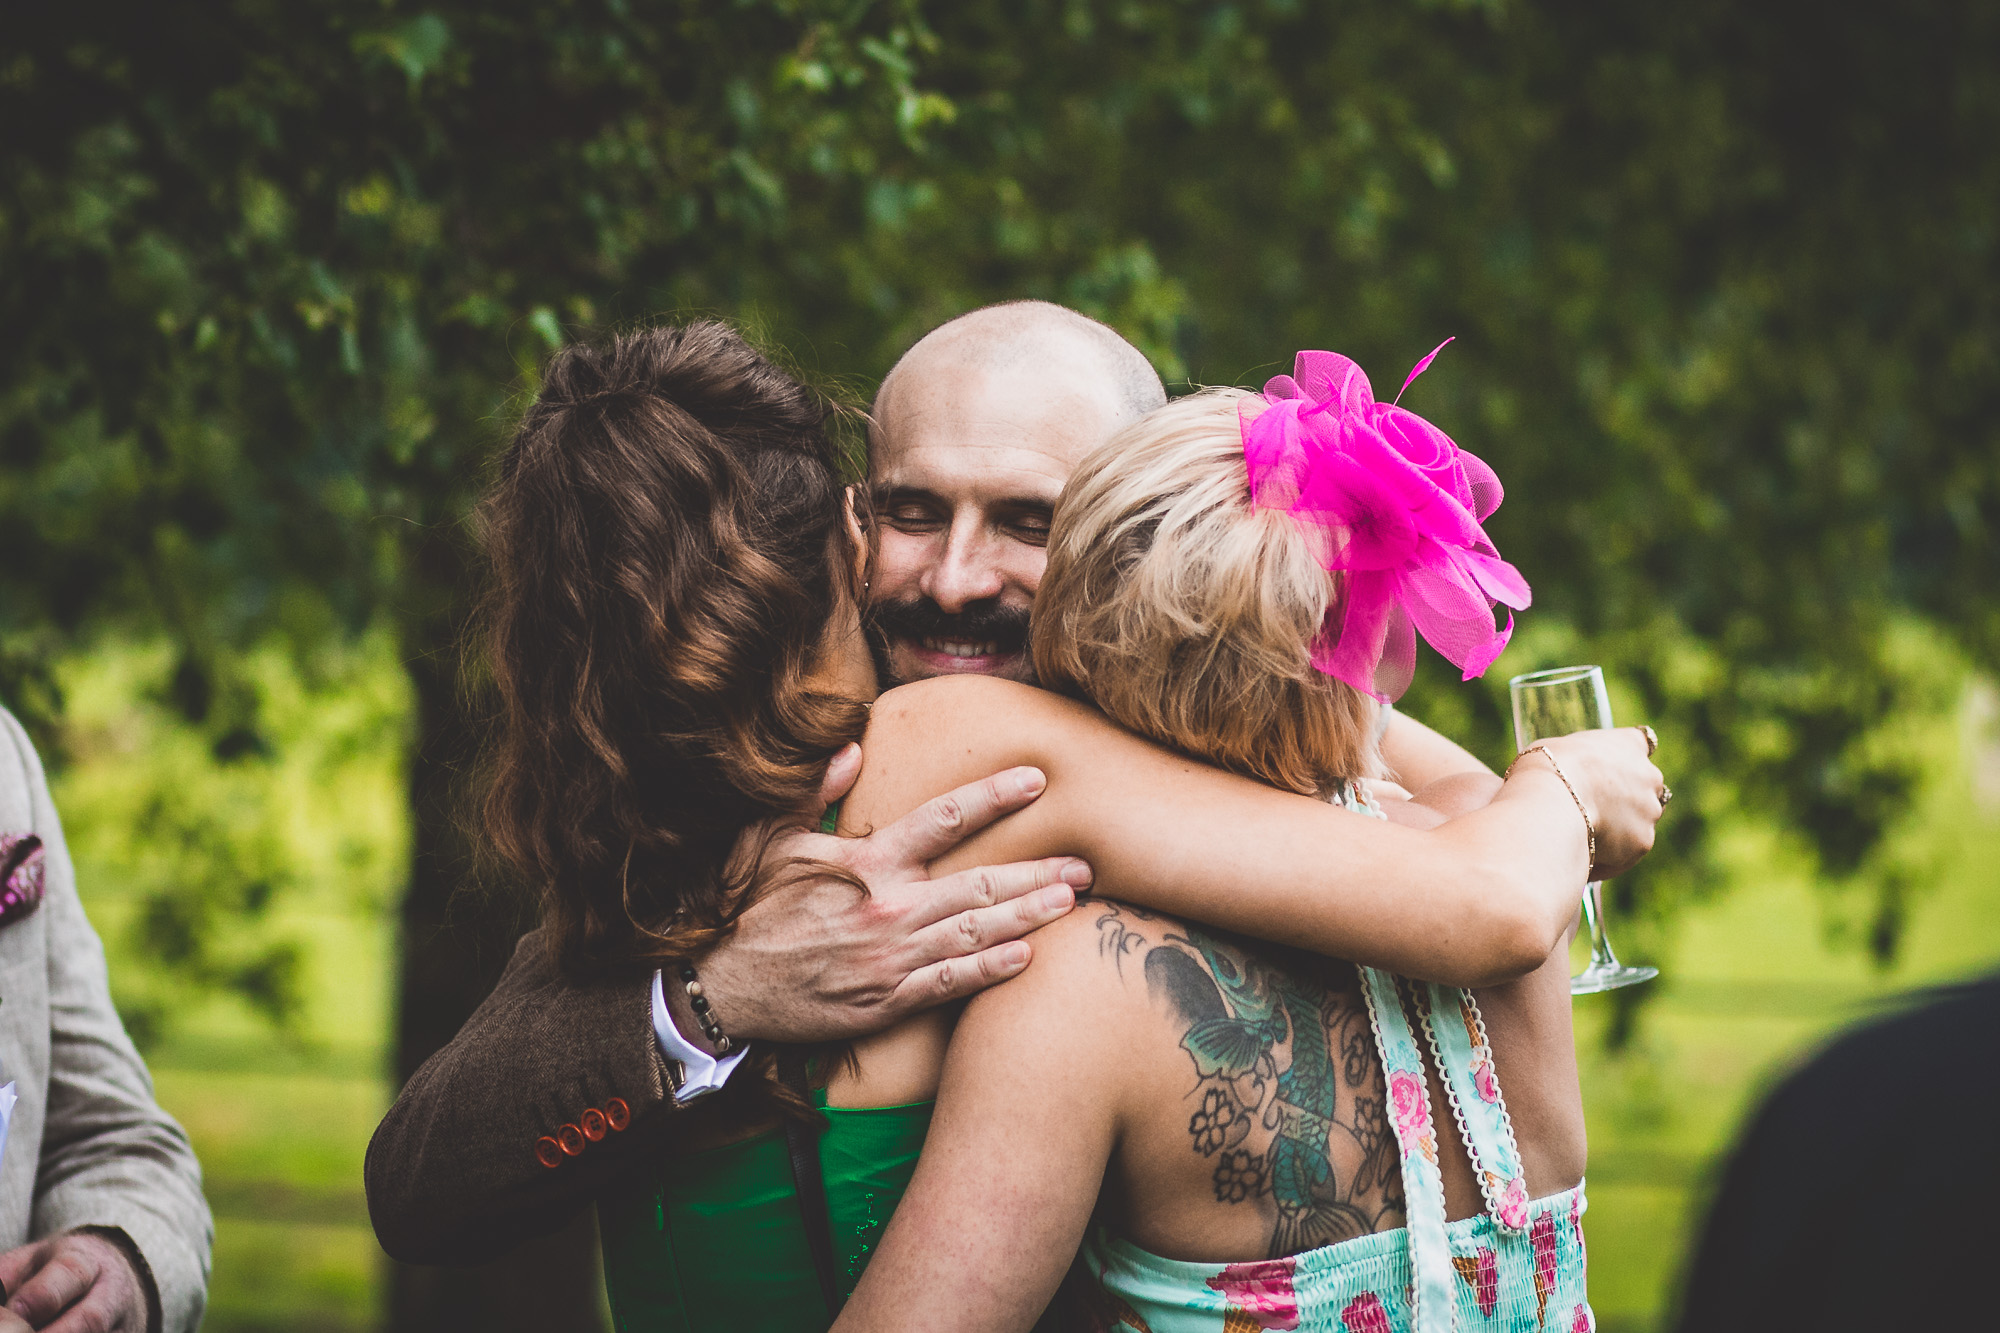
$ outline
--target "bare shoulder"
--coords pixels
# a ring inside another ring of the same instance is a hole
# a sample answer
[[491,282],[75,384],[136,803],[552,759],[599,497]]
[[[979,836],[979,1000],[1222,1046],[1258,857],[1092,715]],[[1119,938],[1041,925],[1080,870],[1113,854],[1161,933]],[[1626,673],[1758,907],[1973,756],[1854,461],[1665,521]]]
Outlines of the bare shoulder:
[[953,1040],[953,1058],[974,1061],[998,1060],[1071,1087],[1087,1083],[1122,1106],[1131,1088],[1140,1035],[1156,1027],[1144,965],[1145,955],[1169,939],[1178,923],[1111,901],[1088,901],[1061,919],[1027,936],[1034,958],[1021,974],[970,999]]
[[1112,900],[1086,900],[1068,915],[1026,937],[1034,951],[1032,964],[1017,978],[982,995],[973,1004],[1055,1004],[1071,1014],[1124,1000],[1144,1000],[1146,955],[1185,938],[1186,927],[1176,919]]
[[864,746],[878,739],[893,742],[912,740],[935,747],[940,741],[966,743],[983,736],[996,727],[1043,727],[1060,719],[1074,725],[1080,720],[1094,719],[1098,726],[1110,726],[1094,708],[1034,686],[985,676],[959,675],[933,678],[897,687],[883,694],[874,704]]
[[1124,735],[1092,708],[1032,686],[985,677],[956,676],[925,680],[891,690],[875,701],[862,742],[863,768],[841,821],[842,832],[859,832],[892,821],[932,797],[1019,764],[1047,768],[1050,757],[1084,730]]

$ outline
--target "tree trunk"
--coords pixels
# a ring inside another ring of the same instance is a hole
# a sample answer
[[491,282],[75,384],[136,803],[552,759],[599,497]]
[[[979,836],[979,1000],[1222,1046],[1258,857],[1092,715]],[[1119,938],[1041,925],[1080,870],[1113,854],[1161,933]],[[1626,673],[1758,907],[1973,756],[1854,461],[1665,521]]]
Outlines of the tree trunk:
[[[414,839],[411,874],[402,914],[396,1065],[398,1087],[433,1053],[449,1042],[497,981],[515,942],[529,923],[525,905],[509,894],[477,883],[468,832],[473,813],[471,784],[478,753],[478,727],[460,687],[458,657],[461,597],[442,597],[433,615],[409,617],[404,640],[414,692],[417,733],[409,776]],[[430,1333],[447,1328],[475,1328],[496,1333],[608,1329],[594,1216],[587,1213],[565,1229],[470,1269],[392,1264],[388,1327],[396,1333]],[[424,543],[426,586],[457,591],[466,587],[462,558],[452,534],[432,534]]]

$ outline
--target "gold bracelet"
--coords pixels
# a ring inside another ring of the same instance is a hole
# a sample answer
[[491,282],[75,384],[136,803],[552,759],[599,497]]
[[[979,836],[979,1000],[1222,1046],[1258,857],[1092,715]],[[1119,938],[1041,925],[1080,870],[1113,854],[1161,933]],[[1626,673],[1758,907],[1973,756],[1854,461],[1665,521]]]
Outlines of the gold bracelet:
[[1549,760],[1553,772],[1571,796],[1586,825],[1590,867],[1595,868],[1595,828],[1587,810],[1573,786],[1561,769],[1554,755],[1541,744],[1535,744],[1519,754],[1503,776],[1503,781],[1510,777],[1521,760],[1530,754],[1539,753]]

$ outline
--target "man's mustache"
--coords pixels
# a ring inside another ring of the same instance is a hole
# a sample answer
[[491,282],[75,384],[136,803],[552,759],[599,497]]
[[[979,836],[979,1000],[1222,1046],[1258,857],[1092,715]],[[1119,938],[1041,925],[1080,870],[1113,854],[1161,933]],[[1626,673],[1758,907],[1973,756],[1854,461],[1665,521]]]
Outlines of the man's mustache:
[[937,639],[976,643],[992,643],[1000,653],[1013,653],[1025,650],[1029,639],[1030,615],[1026,610],[1002,605],[997,599],[970,603],[960,613],[948,613],[927,598],[921,596],[877,605],[870,614],[871,628],[886,638]]

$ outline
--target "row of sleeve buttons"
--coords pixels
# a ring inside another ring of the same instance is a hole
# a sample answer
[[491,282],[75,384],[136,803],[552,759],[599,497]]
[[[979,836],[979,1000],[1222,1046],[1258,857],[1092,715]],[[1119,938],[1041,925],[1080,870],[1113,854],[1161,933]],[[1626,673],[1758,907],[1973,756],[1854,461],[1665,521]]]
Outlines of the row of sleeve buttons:
[[579,1156],[590,1143],[601,1141],[608,1133],[623,1131],[630,1123],[630,1109],[623,1099],[614,1097],[601,1108],[588,1108],[578,1118],[577,1122],[563,1124],[553,1136],[544,1136],[537,1141],[535,1148],[536,1158],[546,1167],[552,1169],[560,1165],[564,1158]]

